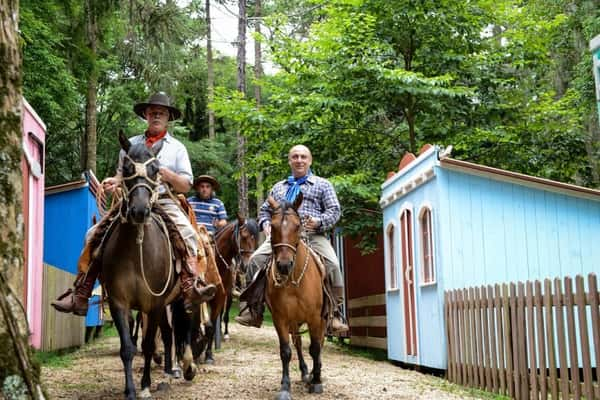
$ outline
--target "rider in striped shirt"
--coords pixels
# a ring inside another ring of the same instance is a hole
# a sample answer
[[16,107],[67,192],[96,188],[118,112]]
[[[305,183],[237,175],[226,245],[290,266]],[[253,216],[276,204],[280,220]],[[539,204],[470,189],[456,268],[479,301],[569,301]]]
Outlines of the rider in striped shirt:
[[197,223],[205,226],[210,234],[213,236],[217,229],[221,228],[227,224],[227,215],[225,207],[222,201],[214,196],[214,191],[219,189],[218,181],[213,177],[209,175],[199,175],[194,181],[194,188],[197,192],[195,196],[190,197],[187,199],[194,211]]

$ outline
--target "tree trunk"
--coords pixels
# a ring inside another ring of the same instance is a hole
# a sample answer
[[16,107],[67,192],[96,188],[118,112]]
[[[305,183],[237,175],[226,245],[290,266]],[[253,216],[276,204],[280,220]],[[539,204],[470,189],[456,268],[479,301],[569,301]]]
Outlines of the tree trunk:
[[[255,61],[254,70],[256,82],[255,87],[255,100],[257,109],[259,109],[261,105],[262,88],[259,82],[263,75],[262,64],[261,42],[255,39]],[[257,208],[257,215],[264,201],[263,184],[263,178],[262,171],[258,171],[256,178]],[[255,16],[256,20],[255,31],[258,38],[261,33],[261,23],[260,19],[262,16],[262,7],[261,0],[255,0]]]
[[210,139],[215,139],[215,117],[214,112],[211,107],[211,105],[214,99],[214,76],[211,31],[210,0],[206,0],[205,4],[206,4],[205,8],[207,31],[206,54],[207,64],[207,76],[208,114],[208,135]]
[[97,44],[97,25],[95,9],[92,0],[86,0],[85,5],[86,31],[88,46],[90,51],[91,63],[87,85],[86,102],[85,140],[85,170],[90,170],[96,173],[97,132],[96,112],[97,100],[98,74],[96,62]]
[[[246,78],[245,74],[246,62],[246,0],[239,0],[238,39],[237,68],[238,68],[237,87],[238,90],[244,97],[246,88]],[[237,159],[240,176],[238,183],[238,210],[243,216],[248,216],[248,183],[245,165],[245,138],[241,128],[237,132]]]
[[33,364],[28,339],[27,319],[21,303],[23,292],[23,264],[22,189],[21,162],[22,153],[21,142],[21,119],[22,101],[21,56],[19,46],[18,23],[19,0],[0,0],[0,78],[0,129],[0,156],[2,160],[0,166],[0,236],[0,350],[0,398],[43,398],[39,377],[39,367]]

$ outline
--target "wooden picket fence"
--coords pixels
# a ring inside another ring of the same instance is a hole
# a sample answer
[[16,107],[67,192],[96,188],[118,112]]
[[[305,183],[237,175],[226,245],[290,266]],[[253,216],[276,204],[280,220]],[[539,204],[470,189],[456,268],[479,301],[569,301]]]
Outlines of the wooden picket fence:
[[[588,292],[584,291],[584,278],[579,275],[575,278],[575,292],[572,278],[566,277],[564,281],[545,279],[542,286],[541,281],[501,284],[455,290],[445,292],[446,341],[448,353],[447,378],[451,382],[509,396],[518,399],[566,399],[571,398],[599,399],[600,393],[596,369],[600,354],[600,320],[599,297],[596,274],[588,274]],[[592,366],[592,353],[596,358]]]

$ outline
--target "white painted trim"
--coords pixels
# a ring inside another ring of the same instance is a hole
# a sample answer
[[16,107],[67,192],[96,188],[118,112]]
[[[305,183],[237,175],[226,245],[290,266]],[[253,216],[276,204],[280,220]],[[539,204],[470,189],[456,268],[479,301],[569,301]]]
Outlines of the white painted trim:
[[394,192],[390,193],[387,197],[380,200],[380,207],[385,208],[397,200],[401,198],[407,194],[413,191],[435,177],[435,171],[433,165],[431,167],[419,174],[415,176],[410,180],[403,185],[398,187]]
[[[390,292],[399,289],[398,284],[398,262],[397,251],[398,247],[396,244],[398,235],[398,231],[395,222],[391,221],[386,227],[384,233],[384,256],[385,274],[386,280],[385,284],[386,288],[386,292]],[[390,287],[391,279],[390,274],[390,254],[389,231],[391,229],[393,229],[394,233],[392,240],[394,241],[394,249],[395,271],[396,278],[395,276],[396,287]]]
[[405,175],[414,168],[418,165],[425,159],[434,152],[439,150],[439,146],[433,146],[417,157],[401,170],[396,172],[394,176],[388,179],[382,183],[381,188],[382,190],[389,186],[400,177]]
[[45,124],[33,108],[27,101],[24,96],[23,98],[22,96],[23,104],[23,105],[40,125],[43,129],[45,133],[47,129],[47,128]]
[[435,233],[434,213],[432,204],[428,201],[424,201],[420,206],[417,218],[419,229],[418,228],[419,236],[419,245],[421,266],[420,271],[421,277],[424,276],[424,264],[425,266],[423,247],[421,225],[421,219],[426,209],[429,210],[431,218],[431,225],[430,229],[431,241],[432,269],[433,281],[423,282],[420,278],[419,283],[419,287],[431,286],[437,284],[437,272],[436,268],[437,260],[436,253]]
[[600,35],[598,35],[596,36],[590,40],[589,47],[591,52],[596,52],[594,51],[600,48]]

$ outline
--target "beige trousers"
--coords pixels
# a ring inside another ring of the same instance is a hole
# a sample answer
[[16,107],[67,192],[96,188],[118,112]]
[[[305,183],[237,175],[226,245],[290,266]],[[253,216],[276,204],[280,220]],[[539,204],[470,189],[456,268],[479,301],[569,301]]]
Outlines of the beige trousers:
[[[323,257],[328,276],[332,284],[332,287],[343,287],[344,285],[340,268],[339,260],[329,240],[323,234],[309,234],[309,243],[311,248],[318,254]],[[270,235],[257,249],[253,254],[250,260],[248,268],[247,278],[251,280],[259,269],[265,268],[268,260],[272,253]]]

